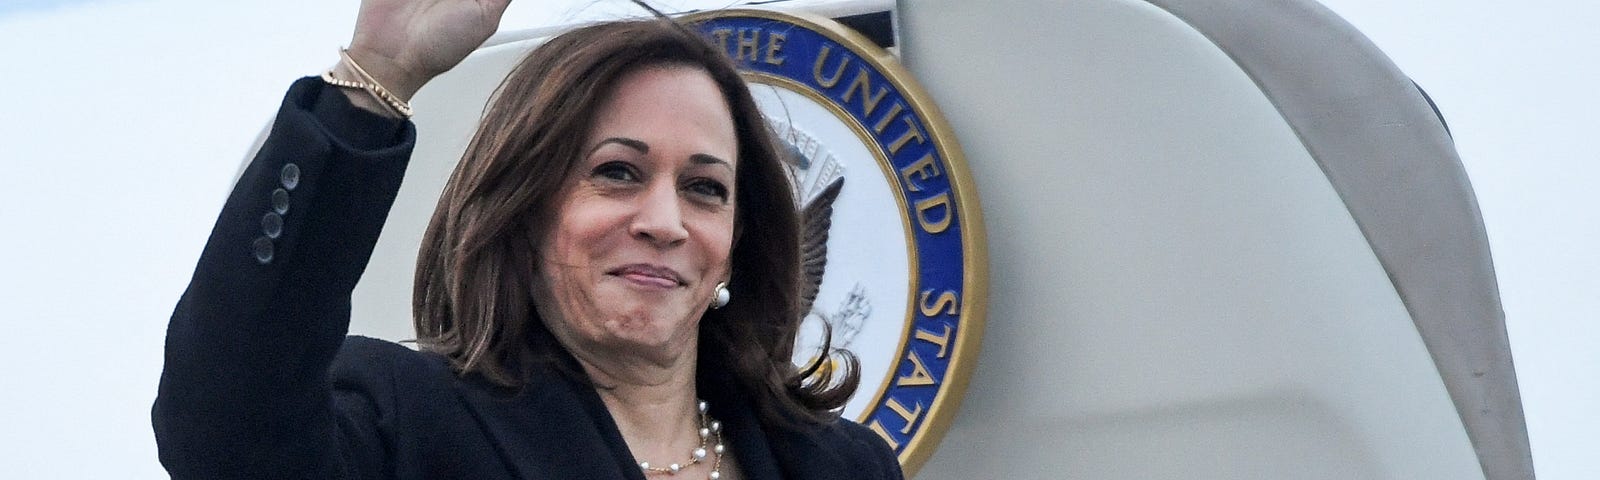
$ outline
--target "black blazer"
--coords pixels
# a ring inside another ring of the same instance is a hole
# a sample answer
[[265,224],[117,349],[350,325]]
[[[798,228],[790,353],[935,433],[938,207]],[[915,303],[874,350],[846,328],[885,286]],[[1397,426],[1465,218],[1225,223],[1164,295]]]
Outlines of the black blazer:
[[[392,121],[352,107],[340,92],[307,77],[293,84],[265,143],[229,197],[168,328],[164,370],[152,416],[161,461],[174,478],[613,479],[646,480],[594,388],[554,372],[536,375],[526,387],[512,393],[473,376],[455,375],[443,358],[380,340],[347,336],[351,292],[362,273],[400,184],[416,136],[412,123]],[[748,479],[900,479],[899,464],[885,442],[859,424],[843,421],[791,429],[762,422],[734,386],[702,381],[700,392],[724,426],[724,439]]]

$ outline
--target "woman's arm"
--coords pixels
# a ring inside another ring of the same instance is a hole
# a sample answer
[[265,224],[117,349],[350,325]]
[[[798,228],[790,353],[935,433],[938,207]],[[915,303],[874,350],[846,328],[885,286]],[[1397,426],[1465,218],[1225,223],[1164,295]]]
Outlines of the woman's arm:
[[[339,92],[310,77],[297,82],[286,97],[268,139],[236,185],[218,219],[188,287],[174,311],[168,327],[165,363],[152,418],[162,461],[175,478],[230,478],[259,476],[262,468],[306,467],[308,476],[327,467],[314,465],[326,459],[300,449],[331,451],[333,431],[326,371],[347,329],[350,293],[362,272],[401,179],[414,137],[411,125],[351,108]],[[362,133],[353,141],[333,134],[335,129]]]
[[[375,425],[383,399],[336,398],[326,373],[348,327],[351,292],[364,269],[400,183],[415,135],[411,123],[383,116],[392,113],[363,91],[335,87],[309,77],[291,87],[266,141],[229,196],[169,326],[164,370],[152,416],[162,461],[175,478],[367,478],[387,470],[380,430]],[[429,79],[456,64],[492,33],[507,2],[368,0],[363,5],[350,54],[385,87],[407,98]]]

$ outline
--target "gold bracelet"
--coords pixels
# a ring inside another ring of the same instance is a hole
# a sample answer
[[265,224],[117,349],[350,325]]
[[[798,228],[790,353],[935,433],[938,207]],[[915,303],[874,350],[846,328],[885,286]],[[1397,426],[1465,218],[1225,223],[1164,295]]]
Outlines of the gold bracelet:
[[407,119],[411,118],[414,112],[409,104],[392,93],[380,84],[347,54],[347,49],[340,48],[341,61],[362,77],[362,81],[352,81],[335,78],[332,69],[320,76],[327,83],[338,87],[360,89],[365,91],[372,95],[391,110]]

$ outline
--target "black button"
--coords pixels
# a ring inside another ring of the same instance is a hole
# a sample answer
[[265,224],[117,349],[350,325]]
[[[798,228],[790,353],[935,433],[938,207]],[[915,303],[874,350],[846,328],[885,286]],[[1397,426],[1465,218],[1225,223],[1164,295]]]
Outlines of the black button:
[[264,264],[271,263],[274,255],[274,244],[272,240],[266,237],[258,237],[253,244],[253,251],[255,256],[259,263]]
[[273,212],[268,212],[262,219],[262,231],[268,238],[275,239],[281,235],[283,227],[283,221],[281,216]]
[[287,214],[290,206],[290,198],[289,193],[284,189],[280,188],[275,190],[271,193],[271,201],[273,211],[280,215]]
[[284,189],[291,191],[297,187],[300,180],[300,169],[295,163],[287,163],[282,169],[280,173],[280,181]]

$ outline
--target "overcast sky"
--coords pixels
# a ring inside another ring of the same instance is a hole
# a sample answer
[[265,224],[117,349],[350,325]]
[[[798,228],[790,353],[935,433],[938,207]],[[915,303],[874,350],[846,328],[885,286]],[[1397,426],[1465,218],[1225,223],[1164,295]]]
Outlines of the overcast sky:
[[[0,462],[7,478],[166,478],[156,459],[147,413],[160,369],[165,320],[183,287],[245,149],[273,113],[288,82],[331,65],[336,47],[347,42],[357,0],[4,0],[0,5],[0,202],[0,297],[11,345],[0,356],[16,369],[0,394]],[[1515,2],[1330,0],[1326,3],[1366,33],[1433,97],[1452,128],[1488,226],[1540,478],[1600,479],[1594,456],[1600,404],[1600,279],[1600,164],[1592,146],[1600,108],[1599,7],[1581,0]],[[612,15],[624,9],[593,1],[518,2],[513,3],[504,27],[523,28]],[[658,5],[705,7],[731,2],[657,1]]]

